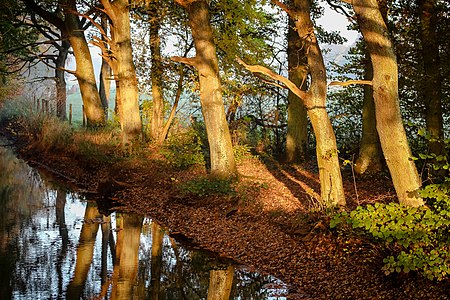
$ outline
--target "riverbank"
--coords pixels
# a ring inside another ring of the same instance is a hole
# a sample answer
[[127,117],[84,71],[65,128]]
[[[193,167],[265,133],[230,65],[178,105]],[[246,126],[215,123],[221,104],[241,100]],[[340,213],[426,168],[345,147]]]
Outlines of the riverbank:
[[[199,179],[207,175],[203,168],[193,168],[183,171],[172,168],[150,148],[137,156],[105,159],[105,156],[88,156],[68,150],[48,148],[44,151],[31,143],[27,136],[20,133],[20,129],[12,127],[2,131],[15,146],[21,157],[37,168],[53,174],[77,188],[89,197],[94,197],[108,206],[120,206],[123,210],[135,212],[149,216],[168,228],[172,235],[182,236],[199,247],[209,250],[277,277],[290,285],[292,299],[449,299],[449,282],[432,283],[415,274],[385,276],[381,270],[384,249],[365,240],[343,236],[328,229],[329,218],[312,199],[313,191],[318,191],[319,183],[313,167],[307,165],[295,167],[280,165],[273,161],[248,158],[239,163],[240,183],[235,185],[211,187]],[[393,187],[386,178],[367,178],[354,180],[349,176],[345,181],[345,187],[350,207],[375,201],[393,201]]]

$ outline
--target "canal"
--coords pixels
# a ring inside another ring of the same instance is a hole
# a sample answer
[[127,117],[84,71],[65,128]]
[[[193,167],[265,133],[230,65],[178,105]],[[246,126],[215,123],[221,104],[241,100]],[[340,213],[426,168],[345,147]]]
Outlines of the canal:
[[286,299],[287,289],[283,283],[271,276],[260,274],[254,270],[217,257],[211,253],[196,249],[167,235],[168,230],[147,217],[109,210],[80,194],[73,192],[62,183],[31,168],[0,141],[0,299],[160,299],[164,300],[225,299]]

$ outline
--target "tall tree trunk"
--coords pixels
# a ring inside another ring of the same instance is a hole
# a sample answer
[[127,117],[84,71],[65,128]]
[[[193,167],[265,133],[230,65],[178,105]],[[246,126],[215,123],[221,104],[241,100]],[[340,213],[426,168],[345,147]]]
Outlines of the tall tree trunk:
[[398,95],[398,68],[396,58],[386,25],[381,14],[376,0],[353,0],[352,4],[371,59],[374,73],[372,82],[376,112],[377,128],[384,156],[386,160],[400,204],[411,206],[419,206],[424,204],[423,200],[418,194],[418,190],[422,185],[414,162],[411,158],[411,152],[407,140],[401,117]]
[[302,48],[306,49],[308,66],[311,78],[311,85],[307,92],[301,90],[292,81],[261,66],[249,66],[240,60],[239,62],[250,71],[254,72],[261,73],[275,80],[281,82],[291,91],[296,94],[306,107],[314,132],[316,139],[316,152],[321,188],[321,203],[325,206],[344,206],[346,204],[339,162],[335,135],[326,108],[326,95],[327,89],[326,72],[322,55],[314,30],[310,15],[310,0],[294,0],[291,6],[289,7],[276,0],[271,0],[288,12],[289,16],[294,19],[296,30],[302,42]]
[[[100,82],[99,91],[103,109],[104,111],[106,120],[108,119],[109,99],[110,101],[111,79],[112,71],[110,66],[105,57],[108,56],[108,53],[102,53],[102,62],[101,69],[99,77],[100,77]],[[104,15],[102,15],[101,20],[101,27],[106,34],[108,30],[107,17]],[[102,37],[102,39],[106,44],[105,37]],[[106,47],[105,45],[105,50],[109,50]]]
[[55,70],[56,88],[56,107],[57,117],[62,120],[66,120],[67,117],[66,112],[66,101],[67,97],[65,76],[65,72],[64,70],[68,54],[70,48],[70,44],[68,40],[62,35],[62,39],[60,47],[58,49],[58,56],[56,60]]
[[162,65],[160,44],[161,44],[159,33],[160,27],[159,10],[154,0],[149,5],[149,17],[150,29],[149,27],[151,58],[151,71],[152,93],[152,105],[151,132],[151,137],[157,141],[162,133],[164,121],[164,104],[162,82],[162,78],[163,72]]
[[294,0],[296,14],[297,18],[295,22],[297,32],[303,43],[302,47],[307,50],[307,59],[311,80],[311,84],[305,100],[305,105],[308,110],[308,115],[311,121],[316,139],[316,151],[321,187],[321,198],[323,203],[327,206],[346,206],[345,198],[339,162],[335,135],[326,108],[326,97],[327,89],[326,72],[322,54],[318,42],[314,33],[314,29],[310,15],[310,0]]
[[72,47],[76,62],[76,77],[78,81],[87,119],[88,126],[103,126],[105,122],[105,118],[96,82],[92,60],[88,45],[82,29],[79,22],[78,16],[76,13],[76,2],[73,0],[67,0],[64,6],[65,23],[68,39]]
[[112,32],[114,44],[113,51],[113,55],[117,62],[117,82],[120,90],[117,94],[120,102],[118,109],[119,119],[121,124],[123,144],[131,143],[139,138],[142,131],[142,127],[139,110],[139,96],[137,84],[137,79],[132,55],[131,38],[131,31],[129,13],[129,5],[127,0],[118,0],[111,2],[108,0],[101,0],[112,23]]
[[424,95],[425,107],[425,115],[427,130],[430,134],[431,138],[428,142],[429,151],[438,155],[445,154],[445,148],[443,142],[444,135],[443,130],[443,123],[441,97],[442,83],[440,71],[440,66],[438,38],[436,30],[437,26],[436,5],[436,0],[418,0],[419,6],[420,30],[420,35],[423,64],[425,75],[422,79],[422,90]]
[[[381,171],[382,167],[382,152],[379,138],[376,126],[376,120],[375,105],[373,97],[373,90],[371,85],[364,85],[364,93],[362,117],[362,138],[361,138],[359,154],[355,164],[355,171],[357,174],[374,173]],[[373,76],[373,70],[369,55],[366,54],[365,65],[364,63],[365,71],[365,80],[372,80]]]
[[[308,124],[307,111],[301,100],[290,90],[288,93],[288,116],[287,125],[286,148],[286,158],[287,162],[299,162],[304,161],[307,157],[308,132],[307,129]],[[306,49],[302,48],[302,44],[300,38],[295,29],[295,25],[293,20],[289,17],[288,28],[288,69],[289,79],[298,87],[305,92],[306,88],[306,81],[308,74]]]
[[214,42],[213,31],[210,24],[209,7],[206,0],[176,0],[176,2],[185,7],[189,16],[189,24],[191,29],[197,55],[193,58],[173,58],[174,60],[190,64],[196,67],[199,73],[200,93],[200,100],[207,133],[210,150],[211,170],[211,175],[219,177],[226,177],[235,176],[236,172],[236,167],[230,134],[225,114],[218,64]]

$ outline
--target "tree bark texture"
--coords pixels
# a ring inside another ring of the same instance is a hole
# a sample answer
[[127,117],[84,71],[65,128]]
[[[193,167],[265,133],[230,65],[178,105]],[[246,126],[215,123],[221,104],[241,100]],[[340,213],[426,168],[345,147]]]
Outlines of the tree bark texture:
[[196,67],[199,73],[200,93],[200,100],[207,133],[210,151],[211,167],[211,175],[218,177],[233,177],[236,173],[236,167],[229,128],[226,119],[219,74],[218,61],[213,36],[213,31],[210,24],[209,7],[207,1],[203,0],[194,0],[189,1],[177,0],[180,5],[184,6],[189,16],[189,24],[191,29],[196,51],[196,58],[179,58],[178,61],[185,62]]
[[[376,126],[376,121],[375,104],[373,98],[373,90],[371,85],[363,85],[364,93],[362,119],[362,136],[360,144],[359,154],[355,164],[355,172],[358,174],[372,174],[381,171],[382,167],[382,152],[379,138]],[[373,69],[369,55],[366,55],[364,67],[365,67],[365,80],[372,80],[373,76]]]
[[131,38],[131,31],[129,13],[129,5],[127,0],[119,0],[111,2],[108,0],[101,0],[112,23],[112,31],[114,47],[112,47],[113,55],[116,62],[117,73],[115,74],[117,77],[116,86],[118,82],[119,89],[118,96],[119,103],[118,108],[118,113],[121,126],[123,143],[128,144],[138,139],[142,131],[142,125],[139,110],[139,96],[135,68],[132,55]]
[[356,15],[358,24],[362,33],[371,58],[374,74],[372,83],[376,113],[377,128],[384,156],[391,175],[396,192],[401,204],[412,206],[420,206],[424,203],[417,191],[422,185],[414,162],[411,158],[411,152],[407,140],[401,117],[398,94],[398,68],[396,58],[386,25],[381,14],[376,0],[353,0],[352,4]]
[[[308,124],[307,111],[301,100],[290,90],[288,93],[288,114],[287,125],[286,148],[286,158],[287,162],[299,162],[304,161],[307,157],[308,133],[307,128]],[[308,74],[306,50],[302,45],[300,38],[295,29],[295,25],[292,19],[289,17],[288,28],[288,69],[289,79],[298,87],[305,92],[306,88],[306,82]]]
[[337,148],[336,139],[326,108],[326,97],[327,89],[326,72],[322,55],[318,42],[314,33],[314,29],[310,15],[310,4],[309,0],[294,0],[294,8],[296,17],[295,24],[297,32],[303,43],[302,47],[307,50],[307,59],[311,80],[311,85],[304,100],[304,103],[308,110],[308,115],[311,121],[316,139],[316,151],[321,187],[321,199],[324,205],[329,206],[346,206],[345,198],[339,161]]
[[[102,61],[100,75],[100,82],[99,91],[102,105],[105,115],[106,121],[108,118],[108,113],[110,97],[111,84],[112,70],[106,58],[108,55],[108,53],[102,53]],[[101,27],[106,34],[108,30],[107,17],[102,15],[101,20]],[[106,43],[105,37],[103,37],[102,40]],[[108,50],[105,45],[105,52]]]
[[78,15],[76,13],[76,3],[72,0],[68,0],[64,6],[65,24],[68,39],[72,47],[76,62],[76,77],[78,81],[88,124],[88,126],[103,126],[105,122],[105,119],[98,90],[97,88],[92,59],[84,33],[79,23]]
[[151,132],[151,137],[155,140],[159,140],[164,124],[164,103],[162,83],[163,68],[162,64],[160,44],[161,45],[159,33],[160,27],[159,15],[158,14],[159,10],[157,5],[152,1],[149,6],[149,18],[150,27],[149,31],[150,39],[151,61],[151,71],[152,93],[152,105]]
[[69,41],[63,36],[62,37],[61,45],[58,48],[58,56],[56,60],[55,68],[56,90],[56,109],[57,117],[62,120],[66,120],[67,116],[66,109],[66,104],[67,96],[65,76],[65,72],[64,70],[66,62],[70,47]]
[[421,89],[423,93],[425,105],[425,115],[427,130],[430,134],[431,138],[428,143],[429,151],[438,155],[445,154],[445,149],[443,141],[444,136],[443,129],[442,104],[441,105],[442,81],[440,71],[440,64],[438,38],[436,30],[437,26],[436,5],[436,0],[418,0],[419,6],[420,32],[420,37],[422,49],[423,66],[425,75],[422,79],[422,85]]

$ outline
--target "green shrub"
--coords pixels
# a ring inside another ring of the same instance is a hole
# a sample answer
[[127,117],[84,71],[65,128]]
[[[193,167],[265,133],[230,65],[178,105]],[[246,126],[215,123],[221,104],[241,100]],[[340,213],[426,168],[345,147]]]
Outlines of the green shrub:
[[329,224],[331,228],[348,225],[353,229],[363,234],[368,234],[376,240],[393,245],[394,253],[384,259],[385,265],[383,269],[387,275],[393,272],[407,272],[414,270],[421,272],[426,278],[441,280],[450,275],[450,238],[449,234],[450,226],[450,211],[431,209],[427,207],[406,207],[396,203],[384,204],[377,203],[374,205],[360,206],[349,213],[343,212],[334,216]]
[[238,144],[238,145],[233,146],[234,157],[235,157],[236,162],[239,162],[246,158],[250,158],[254,156],[252,155],[251,151],[251,147],[248,145],[242,145]]
[[188,131],[174,135],[170,136],[165,142],[163,146],[159,152],[167,159],[168,163],[174,167],[181,169],[186,169],[194,165],[204,165],[205,161],[204,156],[202,150],[202,143],[197,133],[193,129],[189,129]]

